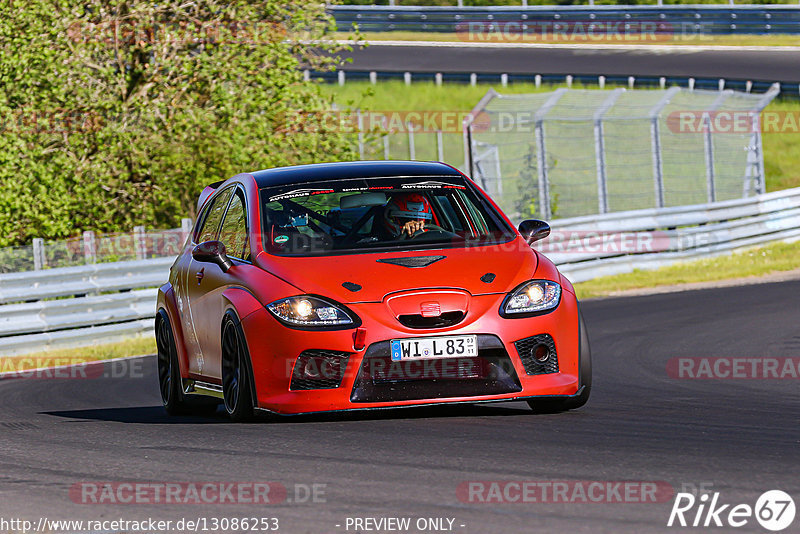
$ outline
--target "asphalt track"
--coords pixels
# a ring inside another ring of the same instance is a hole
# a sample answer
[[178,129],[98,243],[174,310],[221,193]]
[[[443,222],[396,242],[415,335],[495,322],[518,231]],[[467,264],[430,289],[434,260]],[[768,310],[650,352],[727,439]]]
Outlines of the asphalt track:
[[365,48],[355,48],[352,52],[340,54],[343,59],[352,59],[352,63],[343,63],[341,69],[362,71],[463,72],[524,74],[555,74],[625,76],[648,76],[720,78],[788,82],[800,82],[800,51],[783,49],[712,49],[705,47],[658,46],[646,48],[627,47],[548,47],[543,45],[530,47],[409,44],[402,45],[374,42]]
[[[701,485],[721,493],[722,502],[753,504],[766,489],[784,489],[800,503],[800,394],[797,380],[694,380],[670,378],[665,370],[668,359],[687,356],[800,357],[800,281],[584,302],[583,308],[593,347],[595,381],[591,402],[580,411],[537,416],[520,402],[384,411],[353,415],[299,417],[241,425],[229,424],[224,416],[169,418],[160,407],[153,356],[140,360],[116,379],[0,379],[0,518],[97,519],[171,519],[205,517],[279,517],[282,532],[344,533],[347,517],[454,517],[454,532],[472,533],[571,532],[675,532],[665,527],[673,500],[657,503],[473,504],[458,499],[459,483],[478,480],[557,481],[665,481],[675,490]],[[274,481],[285,485],[291,498],[296,485],[326,484],[316,504],[289,502],[266,506],[245,504],[207,505],[75,504],[68,493],[74,483],[93,481],[165,482],[208,481]],[[761,531],[752,523],[738,532]],[[787,532],[797,532],[799,518]]]

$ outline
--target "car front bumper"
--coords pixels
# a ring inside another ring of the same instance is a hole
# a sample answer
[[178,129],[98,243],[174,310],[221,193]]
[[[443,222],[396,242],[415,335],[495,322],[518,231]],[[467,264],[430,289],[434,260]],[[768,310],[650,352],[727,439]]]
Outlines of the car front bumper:
[[[558,307],[549,313],[527,318],[503,319],[498,312],[505,294],[472,296],[466,318],[454,327],[431,329],[413,329],[402,326],[382,303],[348,304],[349,308],[360,316],[365,334],[363,348],[355,348],[355,329],[339,330],[295,330],[282,325],[264,308],[243,318],[242,324],[251,357],[258,408],[281,414],[291,414],[447,403],[502,401],[544,396],[571,396],[579,393],[579,342],[577,301],[572,293],[564,291]],[[388,348],[391,339],[456,335],[478,335],[479,353],[477,358],[391,362]],[[297,358],[312,351],[343,355],[346,361],[337,386],[328,382],[325,389],[297,389]],[[558,369],[532,369],[528,358],[527,366],[522,357],[527,346],[516,342],[540,335],[551,336]]]

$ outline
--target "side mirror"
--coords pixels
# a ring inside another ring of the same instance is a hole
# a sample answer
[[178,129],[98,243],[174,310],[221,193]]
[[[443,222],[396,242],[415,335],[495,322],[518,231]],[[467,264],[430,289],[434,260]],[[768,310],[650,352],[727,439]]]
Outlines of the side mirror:
[[204,262],[213,263],[219,266],[223,272],[227,272],[233,265],[230,259],[228,258],[224,244],[219,241],[206,241],[195,246],[192,251],[192,257],[199,262]]
[[521,222],[518,229],[520,233],[526,240],[529,244],[547,237],[550,233],[551,229],[548,223],[544,222],[544,221],[532,219]]

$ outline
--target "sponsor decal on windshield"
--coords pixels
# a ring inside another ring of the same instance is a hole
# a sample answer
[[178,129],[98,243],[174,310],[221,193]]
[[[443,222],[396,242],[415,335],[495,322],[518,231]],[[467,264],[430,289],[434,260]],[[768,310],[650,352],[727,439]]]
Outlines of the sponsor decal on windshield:
[[280,200],[322,194],[333,193],[334,189],[320,188],[315,189],[311,188],[305,188],[291,191],[270,197],[268,201],[272,202]]

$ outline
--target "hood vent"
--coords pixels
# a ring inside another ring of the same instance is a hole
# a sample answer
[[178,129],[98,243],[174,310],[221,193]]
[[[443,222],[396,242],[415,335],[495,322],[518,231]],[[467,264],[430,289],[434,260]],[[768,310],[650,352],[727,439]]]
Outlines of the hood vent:
[[357,292],[361,290],[362,286],[358,284],[351,282],[348,281],[341,284],[346,289],[352,292]]
[[411,268],[415,268],[426,267],[445,258],[447,256],[430,256],[402,257],[382,259],[375,260],[378,262],[391,264]]

